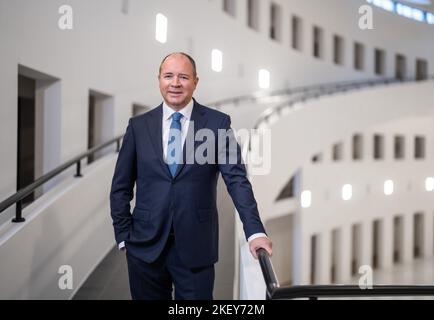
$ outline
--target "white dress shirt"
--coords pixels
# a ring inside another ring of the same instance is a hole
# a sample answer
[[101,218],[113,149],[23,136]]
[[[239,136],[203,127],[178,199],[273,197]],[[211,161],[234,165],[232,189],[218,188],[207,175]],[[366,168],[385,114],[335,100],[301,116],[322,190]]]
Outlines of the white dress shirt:
[[[194,103],[192,98],[189,103],[181,110],[177,111],[168,106],[164,100],[163,104],[162,131],[162,137],[163,155],[165,160],[167,156],[168,140],[172,118],[173,113],[178,112],[182,114],[183,116],[180,121],[181,121],[181,127],[182,149],[184,146],[184,144],[188,130]],[[248,238],[248,242],[249,242],[256,238],[263,237],[268,237],[263,233],[255,233]],[[119,243],[119,249],[123,249],[125,246],[124,240],[123,242]]]

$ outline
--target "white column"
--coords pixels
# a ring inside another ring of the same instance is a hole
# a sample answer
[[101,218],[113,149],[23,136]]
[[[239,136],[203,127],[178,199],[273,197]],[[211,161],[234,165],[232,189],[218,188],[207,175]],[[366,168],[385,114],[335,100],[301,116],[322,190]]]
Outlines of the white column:
[[367,162],[371,162],[374,161],[374,133],[370,131],[369,131],[362,134],[363,146],[362,145],[363,153],[363,161]]
[[414,247],[413,240],[413,214],[408,214],[408,213],[404,215],[403,216],[403,239],[402,243],[403,247],[402,249],[403,255],[403,260],[402,258],[403,263],[411,262],[413,259],[413,251]]
[[380,244],[380,248],[379,257],[380,267],[383,269],[391,267],[393,264],[393,245],[394,247],[393,238],[393,217],[387,217],[382,220],[382,226],[379,239]]
[[405,160],[408,161],[412,159],[414,159],[414,139],[413,135],[405,134],[404,137],[404,150]]
[[247,26],[247,0],[234,0],[237,2],[235,3],[236,9],[236,18],[242,25]]
[[329,231],[324,231],[318,236],[317,251],[317,256],[318,256],[316,268],[316,279],[318,284],[331,284],[331,235]]
[[343,147],[342,154],[342,160],[347,163],[354,161],[352,159],[353,152],[352,154],[353,147],[352,142],[352,135],[351,137],[343,139],[342,142],[342,149]]
[[294,285],[306,284],[310,284],[310,258],[311,252],[310,239],[310,235],[306,235],[307,232],[302,231],[302,218],[303,210],[299,208],[294,214],[294,218],[293,222],[294,226],[293,230],[292,247],[292,277]]
[[372,267],[373,267],[372,262],[372,242],[373,244],[372,238],[373,234],[372,229],[372,222],[370,221],[366,221],[362,223],[361,232],[361,260],[360,260],[358,268],[363,265],[368,265]]
[[293,285],[301,285],[310,284],[310,275],[311,269],[310,267],[311,255],[310,236],[306,237],[303,237],[297,249],[294,253],[293,264]]
[[258,9],[259,15],[258,13],[259,19],[259,32],[265,36],[267,38],[269,38],[270,24],[270,1],[268,0],[261,0],[258,2],[259,6],[259,11]]

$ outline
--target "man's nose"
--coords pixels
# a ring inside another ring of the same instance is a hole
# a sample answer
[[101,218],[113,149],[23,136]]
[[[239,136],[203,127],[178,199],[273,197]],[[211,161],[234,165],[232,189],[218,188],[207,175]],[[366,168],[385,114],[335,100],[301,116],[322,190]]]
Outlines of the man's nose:
[[179,77],[173,77],[172,82],[171,80],[171,85],[176,87],[180,86],[180,84]]

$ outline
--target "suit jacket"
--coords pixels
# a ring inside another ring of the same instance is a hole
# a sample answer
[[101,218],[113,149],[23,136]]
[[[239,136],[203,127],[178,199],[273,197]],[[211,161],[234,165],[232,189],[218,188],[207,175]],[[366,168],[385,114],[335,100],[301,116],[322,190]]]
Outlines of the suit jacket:
[[[117,243],[124,241],[129,254],[149,263],[155,261],[162,252],[172,227],[175,235],[175,243],[180,257],[186,266],[192,268],[213,265],[218,259],[218,217],[216,201],[216,187],[220,172],[242,220],[246,238],[255,233],[265,232],[258,213],[257,206],[250,183],[247,178],[239,147],[235,164],[218,163],[217,158],[222,146],[217,143],[218,129],[230,129],[230,117],[223,113],[201,105],[194,101],[186,142],[200,129],[206,128],[214,132],[216,144],[215,148],[216,162],[203,164],[185,162],[186,158],[193,156],[192,147],[189,151],[184,143],[183,154],[184,163],[179,165],[173,179],[163,158],[162,135],[162,105],[142,115],[130,119],[118,157],[113,178],[110,196],[111,213]],[[136,184],[136,202],[134,210],[130,214],[130,202],[133,197],[134,184]],[[202,142],[197,140],[193,145],[195,151]]]

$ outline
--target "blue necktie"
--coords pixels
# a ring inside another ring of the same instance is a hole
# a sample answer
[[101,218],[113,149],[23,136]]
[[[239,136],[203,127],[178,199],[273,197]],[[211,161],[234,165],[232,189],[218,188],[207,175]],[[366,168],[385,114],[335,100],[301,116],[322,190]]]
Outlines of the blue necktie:
[[183,116],[180,112],[176,112],[172,114],[172,120],[169,132],[167,154],[167,163],[172,176],[174,178],[177,168],[178,164],[181,163],[182,153],[182,144],[181,127],[181,123],[180,121]]

